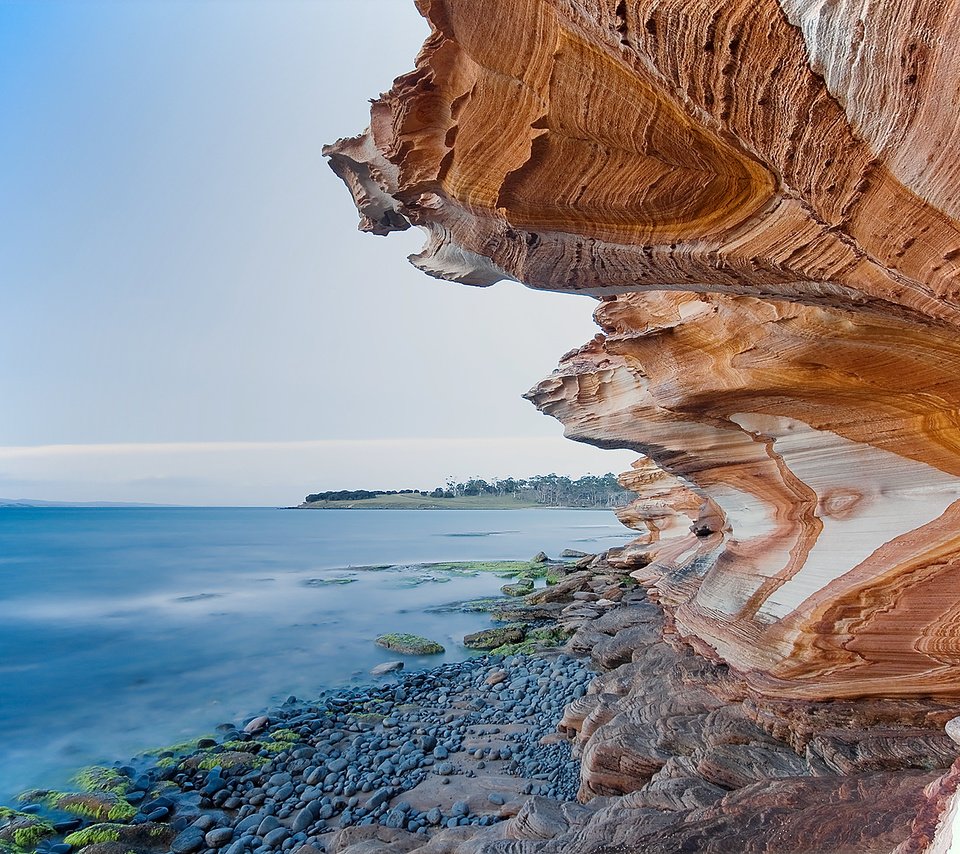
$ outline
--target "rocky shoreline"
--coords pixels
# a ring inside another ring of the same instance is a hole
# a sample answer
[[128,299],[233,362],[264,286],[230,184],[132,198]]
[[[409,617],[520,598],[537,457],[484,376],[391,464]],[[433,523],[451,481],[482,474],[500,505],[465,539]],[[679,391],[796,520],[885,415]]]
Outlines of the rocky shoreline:
[[[376,684],[325,692],[312,704],[290,697],[282,706],[243,722],[221,724],[214,735],[135,757],[130,763],[86,768],[74,777],[75,791],[31,790],[20,795],[17,807],[0,807],[0,849],[7,852],[37,851],[56,854],[82,850],[86,854],[228,852],[322,851],[347,828],[379,828],[417,834],[420,840],[438,829],[487,826],[517,812],[521,801],[532,795],[573,800],[579,784],[578,766],[556,728],[568,699],[583,695],[593,674],[587,662],[554,649],[544,649],[542,657],[523,654],[542,647],[554,647],[568,636],[553,622],[557,605],[503,598],[473,603],[507,626],[480,633],[497,641],[510,640],[517,654],[488,654],[421,672],[401,672],[402,662],[387,662],[372,675],[388,677]],[[577,569],[570,561],[549,562],[542,553],[533,560],[494,566],[533,592],[533,579],[548,575],[552,598],[570,599],[561,576]]]
[[510,601],[494,618],[532,621],[570,636],[564,648],[535,654],[487,655],[421,672],[391,673],[387,682],[325,694],[309,704],[291,697],[282,707],[238,724],[223,724],[214,736],[161,752],[125,766],[86,770],[75,793],[31,791],[17,810],[0,813],[0,845],[24,851],[95,854],[322,854],[486,854],[646,852],[920,852],[939,814],[928,805],[941,802],[958,786],[957,745],[943,730],[956,708],[930,700],[877,700],[807,703],[759,699],[724,663],[706,659],[677,636],[668,611],[633,579],[629,549],[579,561],[557,583]]
[[[548,658],[487,656],[404,675],[396,682],[339,691],[309,704],[290,698],[284,705],[239,727],[222,726],[215,739],[202,739],[197,745],[162,751],[151,764],[86,770],[85,792],[73,794],[38,791],[26,793],[22,824],[39,828],[38,807],[64,814],[59,830],[70,831],[63,841],[39,847],[58,854],[68,846],[88,852],[167,850],[180,854],[222,850],[228,852],[326,851],[330,834],[344,828],[378,826],[422,835],[439,827],[488,826],[525,796],[538,793],[556,799],[574,799],[579,782],[578,767],[566,745],[540,743],[554,732],[568,697],[584,694],[592,674],[584,663],[564,654]],[[81,830],[81,819],[65,817],[80,811],[92,822]]]

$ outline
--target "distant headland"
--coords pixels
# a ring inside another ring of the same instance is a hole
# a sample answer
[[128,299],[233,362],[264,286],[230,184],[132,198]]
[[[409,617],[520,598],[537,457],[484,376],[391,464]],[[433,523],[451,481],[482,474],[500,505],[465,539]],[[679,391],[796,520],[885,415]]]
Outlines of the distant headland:
[[430,490],[414,489],[390,490],[345,490],[320,492],[308,494],[298,509],[514,509],[541,507],[565,507],[591,509],[608,509],[625,505],[636,497],[636,493],[622,487],[612,472],[601,476],[588,475],[575,479],[551,473],[523,479],[513,477],[489,481],[476,477],[463,482],[448,480],[447,485]]

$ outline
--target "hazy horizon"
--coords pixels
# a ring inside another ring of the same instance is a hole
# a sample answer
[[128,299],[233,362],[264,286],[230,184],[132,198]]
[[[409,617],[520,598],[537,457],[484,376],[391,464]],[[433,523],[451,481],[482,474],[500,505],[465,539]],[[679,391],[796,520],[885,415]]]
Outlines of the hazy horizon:
[[595,334],[590,298],[532,292],[512,282],[483,290],[432,280],[404,260],[423,243],[416,229],[384,239],[359,234],[350,197],[319,154],[323,144],[364,129],[370,100],[410,67],[428,28],[409,0],[328,0],[189,4],[156,0],[127,4],[92,1],[0,4],[0,99],[9,129],[0,139],[0,256],[3,260],[5,309],[0,318],[0,495],[34,500],[263,505],[288,504],[310,491],[345,488],[412,488],[466,477],[622,471],[636,453],[602,451],[563,440],[561,425],[537,413],[520,395],[554,368],[559,357]]
[[[0,447],[0,468],[9,473],[0,480],[0,499],[75,502],[113,502],[216,506],[283,506],[297,503],[310,492],[344,489],[373,489],[432,488],[444,484],[449,476],[461,481],[470,477],[526,477],[553,472],[573,477],[619,471],[638,455],[631,452],[606,452],[559,437],[425,438],[370,440],[320,440],[268,443],[249,442],[26,446],[18,448]],[[75,475],[72,482],[57,481],[57,475],[65,467]],[[590,467],[595,459],[610,462],[623,460],[623,466]],[[523,460],[521,468],[509,468],[504,460]],[[51,490],[38,494],[36,484],[51,483]],[[29,471],[28,478],[10,477],[10,471]]]

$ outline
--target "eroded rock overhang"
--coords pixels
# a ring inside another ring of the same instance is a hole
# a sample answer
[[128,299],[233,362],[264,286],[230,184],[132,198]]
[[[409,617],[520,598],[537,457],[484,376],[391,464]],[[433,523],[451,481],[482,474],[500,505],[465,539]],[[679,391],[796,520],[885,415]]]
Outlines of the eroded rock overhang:
[[412,262],[430,275],[479,286],[510,278],[533,288],[594,294],[602,332],[527,395],[539,408],[562,421],[570,437],[644,455],[623,481],[642,495],[622,516],[643,535],[620,555],[672,614],[679,632],[703,654],[732,664],[759,694],[787,697],[960,696],[960,158],[960,59],[954,26],[960,3],[775,0],[710,4],[674,0],[419,0],[433,30],[415,63],[372,107],[370,129],[324,150],[361,210],[361,228],[379,234],[419,225],[429,238]]

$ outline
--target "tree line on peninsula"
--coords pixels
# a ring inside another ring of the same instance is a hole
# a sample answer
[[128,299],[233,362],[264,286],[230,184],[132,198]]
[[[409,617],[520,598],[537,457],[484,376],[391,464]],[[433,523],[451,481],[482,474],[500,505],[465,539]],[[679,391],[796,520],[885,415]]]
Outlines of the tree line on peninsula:
[[606,508],[624,506],[636,497],[636,493],[622,488],[613,472],[600,476],[588,475],[575,479],[551,473],[527,478],[505,478],[488,481],[477,476],[461,483],[449,477],[445,485],[429,490],[413,489],[391,490],[343,490],[312,493],[304,497],[307,503],[322,501],[358,501],[390,495],[418,495],[435,499],[447,499],[488,495],[525,501],[547,506]]

